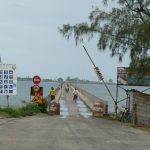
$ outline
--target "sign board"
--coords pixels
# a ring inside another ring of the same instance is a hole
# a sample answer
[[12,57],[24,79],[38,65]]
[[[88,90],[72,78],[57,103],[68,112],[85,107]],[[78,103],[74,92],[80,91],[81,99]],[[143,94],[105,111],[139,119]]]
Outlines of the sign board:
[[118,85],[122,85],[135,86],[150,86],[150,72],[148,72],[144,74],[142,74],[142,77],[139,73],[129,74],[128,68],[126,67],[118,67],[117,70],[117,77],[118,75],[117,81]]
[[36,92],[40,93],[40,96],[43,96],[43,87],[39,87],[38,85],[35,85],[31,87],[30,95],[33,96],[35,96]]
[[0,64],[0,95],[16,95],[17,93],[17,82],[16,69],[16,65],[14,64]]
[[41,82],[41,78],[38,76],[34,76],[33,79],[33,83],[37,85],[38,84]]

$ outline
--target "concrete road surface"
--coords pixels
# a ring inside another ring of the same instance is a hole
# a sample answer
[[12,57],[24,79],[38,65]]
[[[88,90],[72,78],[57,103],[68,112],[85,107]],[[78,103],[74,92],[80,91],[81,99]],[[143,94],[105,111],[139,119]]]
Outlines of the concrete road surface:
[[62,92],[61,101],[60,99],[61,107],[61,116],[50,116],[46,114],[41,114],[34,116],[16,119],[0,119],[0,150],[150,150],[150,133],[146,132],[126,126],[118,122],[110,120],[95,118],[92,117],[89,109],[79,100],[76,103],[71,100],[73,96],[71,92],[69,93]]

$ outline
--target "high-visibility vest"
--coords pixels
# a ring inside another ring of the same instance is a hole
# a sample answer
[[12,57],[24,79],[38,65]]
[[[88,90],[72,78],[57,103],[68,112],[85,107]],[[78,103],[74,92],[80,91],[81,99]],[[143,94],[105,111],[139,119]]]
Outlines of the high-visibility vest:
[[55,96],[55,90],[50,90],[50,94],[51,96]]

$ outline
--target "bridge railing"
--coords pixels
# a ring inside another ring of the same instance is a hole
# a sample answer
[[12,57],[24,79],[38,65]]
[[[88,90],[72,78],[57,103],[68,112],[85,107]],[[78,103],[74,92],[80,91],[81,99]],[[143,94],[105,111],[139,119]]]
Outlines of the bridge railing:
[[82,101],[92,110],[94,103],[97,101],[101,102],[104,106],[104,107],[105,111],[104,109],[105,114],[108,114],[108,101],[107,100],[103,100],[86,91],[82,89],[75,85],[72,85],[72,87],[77,89],[79,92],[79,96]]

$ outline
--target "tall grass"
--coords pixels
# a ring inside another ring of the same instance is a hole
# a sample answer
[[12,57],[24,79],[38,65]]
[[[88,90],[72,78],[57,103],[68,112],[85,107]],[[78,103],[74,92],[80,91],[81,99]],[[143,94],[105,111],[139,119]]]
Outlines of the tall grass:
[[32,115],[36,113],[40,112],[40,108],[36,105],[32,104],[26,104],[26,105],[19,108],[9,108],[11,107],[4,108],[0,108],[0,116],[7,117],[15,117],[28,116]]

